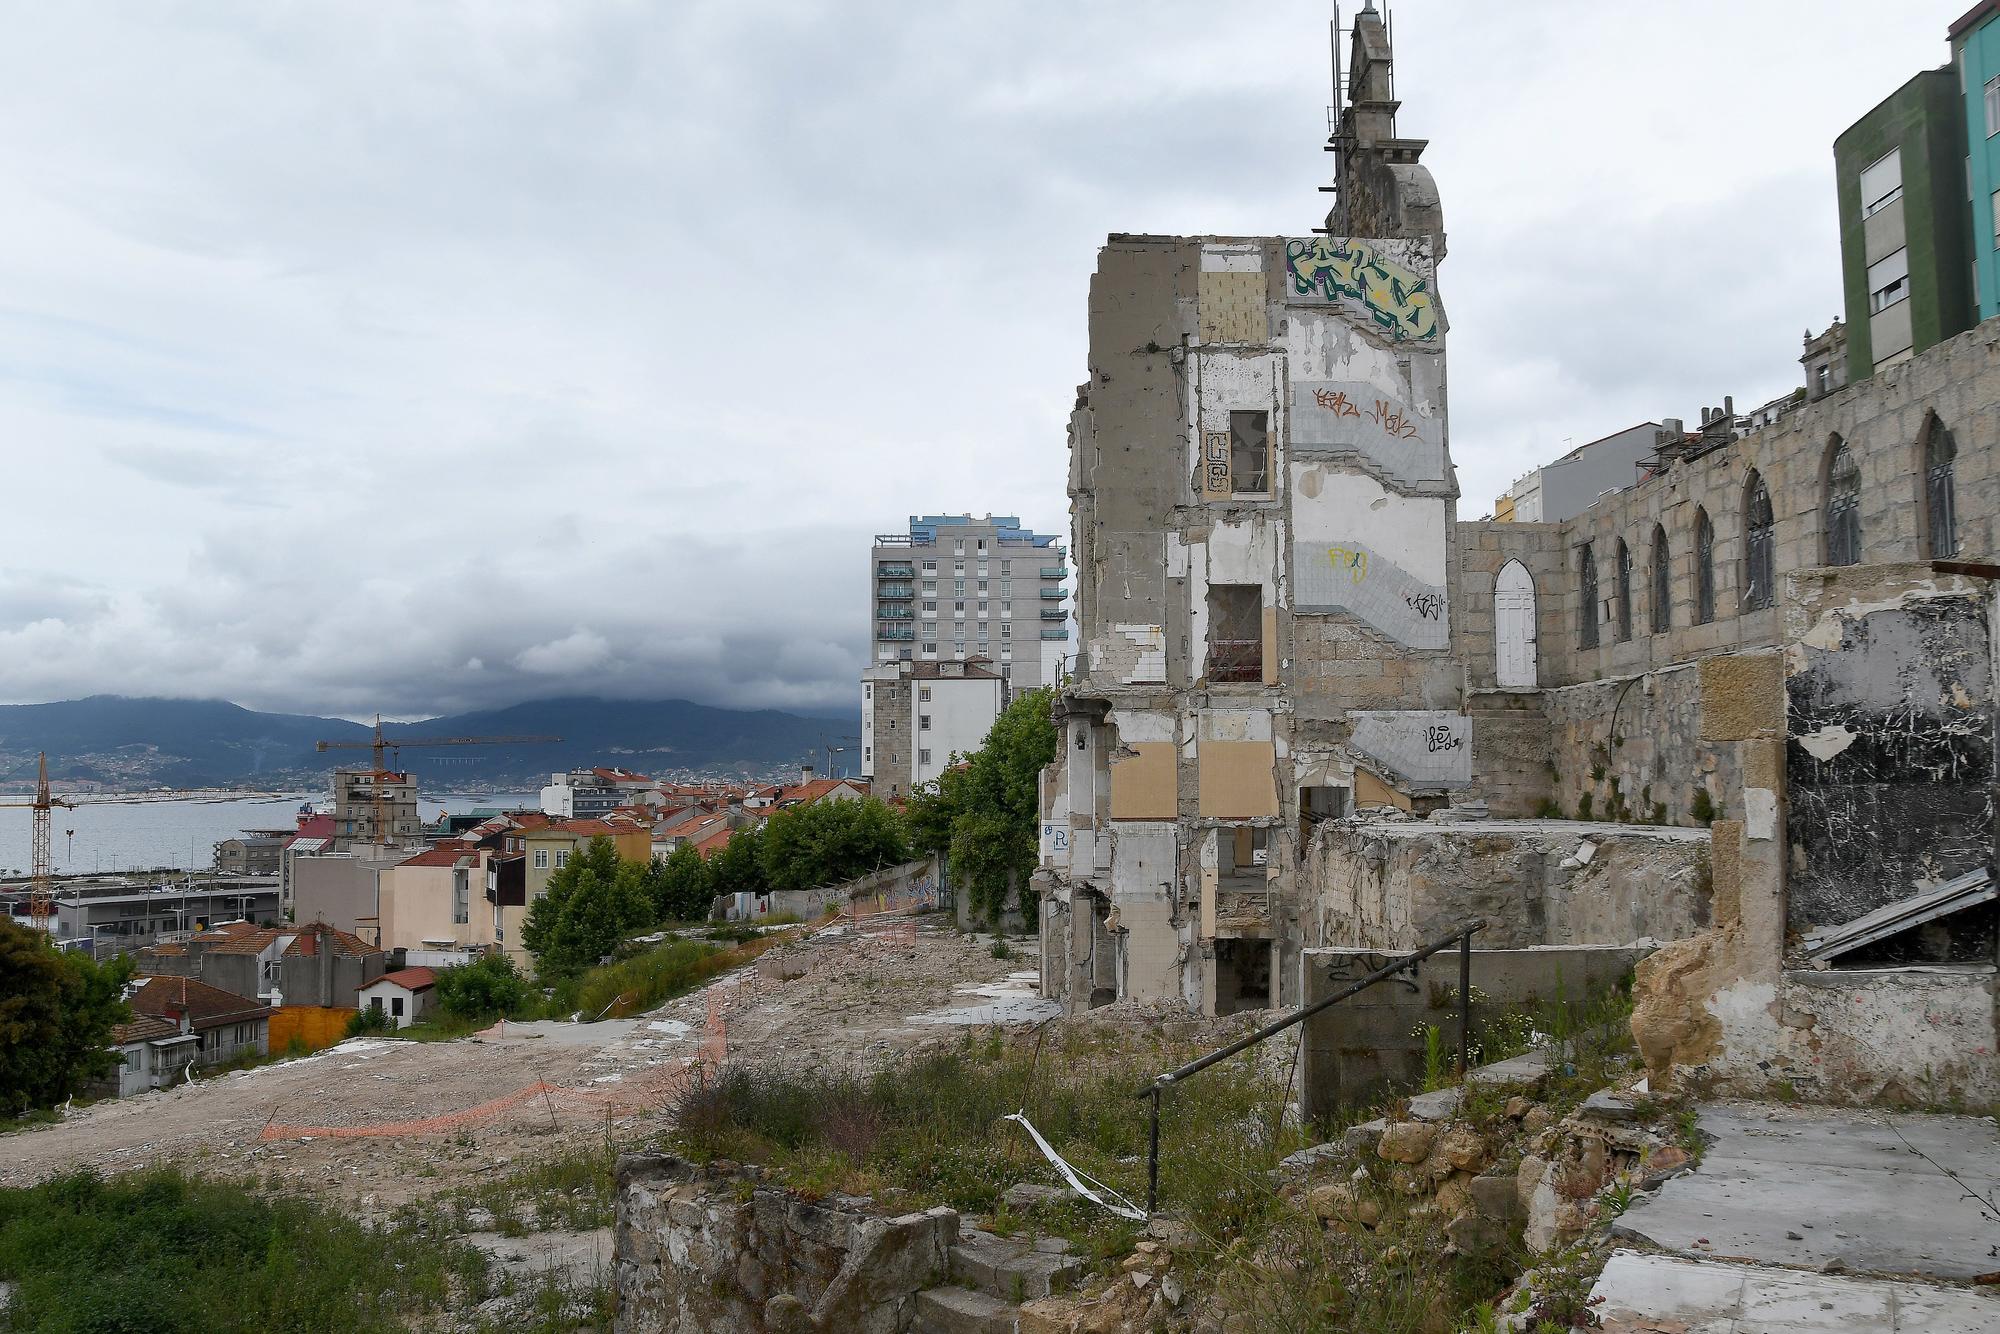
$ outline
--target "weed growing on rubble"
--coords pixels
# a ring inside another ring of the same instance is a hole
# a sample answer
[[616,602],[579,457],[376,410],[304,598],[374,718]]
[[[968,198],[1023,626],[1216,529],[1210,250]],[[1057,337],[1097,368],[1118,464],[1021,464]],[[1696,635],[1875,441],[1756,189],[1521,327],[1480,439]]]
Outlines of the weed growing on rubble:
[[301,1196],[260,1196],[244,1186],[162,1169],[105,1180],[85,1172],[55,1179],[32,1188],[0,1191],[0,1277],[17,1285],[5,1313],[14,1329],[220,1332],[405,1330],[442,1315],[453,1300],[485,1296],[487,1261],[472,1247],[441,1242],[411,1227],[367,1228]]
[[547,1158],[492,1180],[453,1190],[427,1207],[443,1212],[445,1226],[451,1232],[482,1230],[474,1225],[474,1210],[483,1210],[492,1221],[485,1226],[506,1236],[521,1236],[533,1231],[582,1231],[612,1225],[615,1206],[613,1171],[617,1152],[607,1144]]

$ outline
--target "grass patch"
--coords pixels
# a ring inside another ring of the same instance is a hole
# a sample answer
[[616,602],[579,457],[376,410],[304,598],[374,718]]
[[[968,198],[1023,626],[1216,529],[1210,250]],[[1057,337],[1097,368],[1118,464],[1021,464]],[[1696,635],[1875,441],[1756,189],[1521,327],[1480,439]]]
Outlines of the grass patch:
[[5,1314],[9,1328],[62,1332],[143,1330],[262,1334],[268,1331],[405,1331],[445,1312],[449,1302],[476,1302],[486,1294],[487,1261],[471,1247],[440,1242],[407,1225],[370,1230],[302,1197],[264,1197],[236,1184],[190,1177],[169,1168],[107,1180],[86,1173],[55,1179],[32,1188],[0,1191],[0,1278],[18,1284]]
[[587,970],[576,987],[575,1006],[587,1019],[624,1017],[648,1011],[716,976],[749,962],[773,943],[769,938],[757,937],[727,947],[707,941],[671,940],[626,959]]
[[[514,1238],[536,1231],[584,1231],[612,1225],[615,1209],[614,1167],[617,1151],[608,1145],[547,1158],[496,1179],[453,1190],[406,1216],[415,1223],[432,1211],[442,1214],[441,1224],[454,1234],[488,1229]],[[474,1218],[473,1210],[484,1210],[492,1222]]]

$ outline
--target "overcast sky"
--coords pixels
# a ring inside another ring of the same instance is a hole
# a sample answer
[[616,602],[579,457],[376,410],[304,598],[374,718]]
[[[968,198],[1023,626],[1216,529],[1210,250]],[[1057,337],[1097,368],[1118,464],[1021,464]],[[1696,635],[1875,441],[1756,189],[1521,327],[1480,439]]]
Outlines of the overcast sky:
[[[1086,286],[1106,232],[1306,234],[1325,213],[1328,6],[1318,3],[854,3],[96,3],[8,0],[0,57],[0,423],[0,699],[29,702],[103,692],[223,697],[260,709],[415,716],[562,693],[685,698],[739,706],[849,706],[866,648],[866,546],[916,512],[1001,511],[1067,534],[1063,422],[1084,368]],[[1800,336],[1841,312],[1831,154],[1833,136],[1919,69],[1947,61],[1944,26],[1967,2],[1405,3],[1395,13],[1402,134],[1428,138],[1450,238],[1439,287],[1450,322],[1450,429],[1467,518],[1483,516],[1509,480],[1573,443],[1722,400],[1756,404],[1797,384]]]

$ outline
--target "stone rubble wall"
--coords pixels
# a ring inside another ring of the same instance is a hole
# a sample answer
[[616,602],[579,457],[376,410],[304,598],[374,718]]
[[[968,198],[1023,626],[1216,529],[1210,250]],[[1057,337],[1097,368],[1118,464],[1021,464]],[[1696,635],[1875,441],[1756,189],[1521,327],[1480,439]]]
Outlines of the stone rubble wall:
[[617,1212],[613,1250],[613,1280],[617,1303],[614,1332],[672,1330],[687,1334],[798,1334],[816,1330],[903,1334],[916,1318],[916,1294],[949,1278],[949,1248],[958,1238],[959,1216],[947,1207],[889,1219],[873,1214],[867,1200],[835,1195],[814,1202],[765,1181],[761,1168],[718,1161],[701,1166],[668,1154],[622,1155],[616,1166]]

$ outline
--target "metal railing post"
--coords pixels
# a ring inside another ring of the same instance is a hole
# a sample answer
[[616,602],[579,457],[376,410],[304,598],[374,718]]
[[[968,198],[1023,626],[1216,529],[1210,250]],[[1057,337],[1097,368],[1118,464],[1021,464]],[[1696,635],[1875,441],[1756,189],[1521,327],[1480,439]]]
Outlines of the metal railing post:
[[1458,1074],[1462,1080],[1469,1070],[1469,1036],[1471,1016],[1470,987],[1471,959],[1471,932],[1467,931],[1460,937],[1459,960],[1459,1033]]
[[1150,1216],[1157,1208],[1159,1152],[1159,1133],[1161,1098],[1161,1087],[1156,1084],[1151,1089],[1150,1129],[1149,1140],[1147,1212]]

